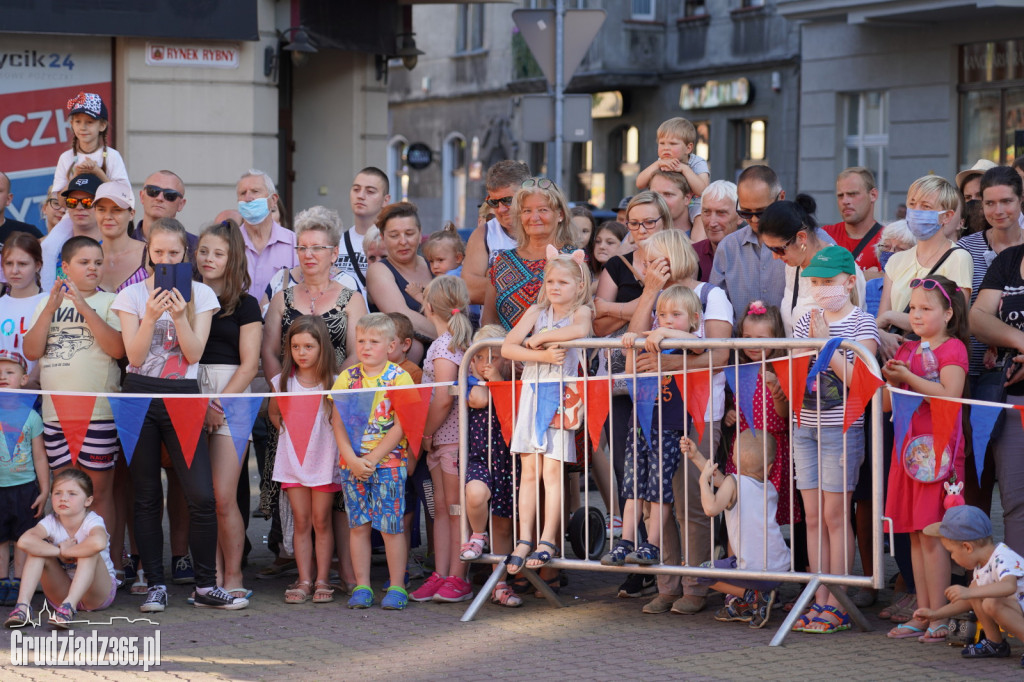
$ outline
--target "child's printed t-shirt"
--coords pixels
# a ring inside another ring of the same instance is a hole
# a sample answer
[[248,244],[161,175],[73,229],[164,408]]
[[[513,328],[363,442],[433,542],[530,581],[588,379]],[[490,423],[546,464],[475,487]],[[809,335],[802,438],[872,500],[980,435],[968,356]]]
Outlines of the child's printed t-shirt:
[[[53,315],[47,333],[45,352],[39,362],[41,388],[45,390],[102,393],[119,393],[121,374],[117,362],[103,351],[82,315],[70,300],[65,299]],[[85,299],[101,319],[117,331],[121,330],[120,319],[112,306],[117,295],[107,292],[97,292]],[[107,398],[96,398],[92,420],[113,420],[112,413]],[[43,396],[43,421],[49,423],[58,421],[51,397]],[[31,321],[34,326],[46,305],[47,298],[39,302]]]
[[1014,596],[1019,606],[1024,610],[1024,557],[1018,554],[1002,542],[997,544],[991,556],[986,564],[974,569],[974,579],[979,586],[993,584],[1000,581],[1008,575],[1013,575],[1016,579],[1016,589]]
[[[20,298],[15,298],[9,295],[0,297],[0,349],[11,351],[24,355],[23,343],[22,339],[31,327],[31,322],[35,309],[41,300],[48,298],[48,293],[41,293],[36,295]],[[31,373],[37,362],[27,360],[27,373]]]
[[[42,434],[43,424],[38,413],[33,410],[29,414],[16,445],[13,457],[9,451],[6,438],[0,436],[0,487],[11,487],[30,483],[36,480],[36,474],[32,451],[32,440]],[[5,429],[10,425],[5,424]]]
[[[411,377],[399,366],[389,361],[379,375],[366,377],[361,363],[341,372],[332,389],[334,391],[349,389],[382,388],[414,385]],[[396,423],[396,413],[385,391],[376,391],[372,408],[359,447],[359,457],[370,453]],[[378,468],[396,468],[405,465],[408,454],[408,440],[404,437],[392,452],[379,462]],[[348,468],[342,458],[341,464],[342,468]]]

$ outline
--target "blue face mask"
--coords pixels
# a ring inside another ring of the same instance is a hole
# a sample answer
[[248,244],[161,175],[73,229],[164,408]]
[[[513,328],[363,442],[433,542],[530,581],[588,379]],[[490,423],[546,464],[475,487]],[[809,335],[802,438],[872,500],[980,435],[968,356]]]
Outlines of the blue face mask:
[[927,240],[936,234],[942,227],[938,216],[945,211],[936,211],[913,209],[907,209],[906,219],[908,227],[918,241]]
[[267,218],[270,213],[269,203],[267,198],[258,198],[247,202],[239,201],[238,206],[239,212],[245,222],[252,225],[256,225],[261,223]]
[[889,251],[880,251],[878,258],[881,270],[885,270],[886,265],[888,261],[895,252]]

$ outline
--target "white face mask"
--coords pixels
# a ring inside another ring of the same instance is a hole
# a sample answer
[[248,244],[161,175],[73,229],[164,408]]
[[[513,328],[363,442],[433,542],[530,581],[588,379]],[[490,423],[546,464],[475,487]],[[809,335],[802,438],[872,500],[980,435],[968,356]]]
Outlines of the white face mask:
[[827,311],[834,312],[841,310],[846,303],[849,302],[849,293],[843,284],[835,284],[833,285],[821,285],[812,287],[811,291],[812,297],[817,305]]

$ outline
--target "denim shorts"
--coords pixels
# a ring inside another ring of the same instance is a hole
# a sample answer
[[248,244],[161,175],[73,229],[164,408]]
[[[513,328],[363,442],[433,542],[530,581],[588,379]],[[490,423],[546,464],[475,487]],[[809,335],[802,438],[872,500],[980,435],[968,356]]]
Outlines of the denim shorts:
[[354,528],[369,523],[373,529],[389,534],[403,533],[403,518],[405,511],[405,494],[407,471],[405,464],[397,467],[382,468],[378,467],[366,481],[360,481],[354,478],[348,468],[342,471],[343,487],[350,528]]
[[[798,426],[793,429],[793,455],[796,477],[796,489],[801,490],[816,489],[820,486],[823,491],[834,493],[850,492],[856,488],[861,466],[865,456],[864,428],[851,427],[845,435],[846,454],[844,463],[843,447],[844,437],[842,426],[809,427]],[[821,452],[821,469],[819,473],[819,439]]]

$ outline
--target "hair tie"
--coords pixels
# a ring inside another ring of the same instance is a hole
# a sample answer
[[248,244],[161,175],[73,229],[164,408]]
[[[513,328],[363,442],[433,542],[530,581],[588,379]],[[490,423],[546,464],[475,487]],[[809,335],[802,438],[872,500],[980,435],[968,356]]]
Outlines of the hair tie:
[[460,313],[460,309],[456,308],[454,308],[451,310],[451,314],[454,315]]
[[759,301],[755,301],[750,304],[748,308],[748,314],[759,315],[763,315],[767,313],[767,310],[763,303]]
[[220,222],[220,225],[226,228],[231,228],[231,224],[228,220],[224,220]]

